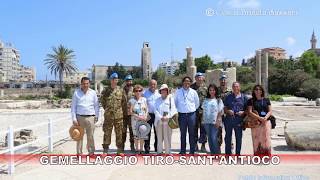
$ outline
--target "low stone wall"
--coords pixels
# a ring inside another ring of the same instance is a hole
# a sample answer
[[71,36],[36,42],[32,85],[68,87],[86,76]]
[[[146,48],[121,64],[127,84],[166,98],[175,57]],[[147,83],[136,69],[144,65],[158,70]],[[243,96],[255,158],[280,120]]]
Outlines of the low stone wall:
[[307,99],[303,97],[282,97],[280,101],[283,102],[300,102],[298,103],[308,102],[308,99]]
[[47,105],[47,100],[29,100],[23,101],[5,100],[1,100],[0,103],[0,109],[37,109],[48,106]]
[[19,89],[10,88],[6,89],[0,89],[0,97],[2,98],[11,97],[28,96],[47,96],[51,97],[53,96],[53,92],[52,88],[39,88],[23,89]]
[[71,106],[71,99],[63,99],[59,100],[0,100],[0,109],[45,109],[64,108],[70,108]]

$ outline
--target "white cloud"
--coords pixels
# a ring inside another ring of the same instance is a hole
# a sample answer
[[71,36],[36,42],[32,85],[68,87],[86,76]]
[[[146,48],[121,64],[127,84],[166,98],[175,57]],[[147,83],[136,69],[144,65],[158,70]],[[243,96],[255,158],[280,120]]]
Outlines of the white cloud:
[[291,46],[295,44],[296,43],[296,39],[292,37],[287,37],[286,40],[288,46]]
[[227,5],[231,7],[232,8],[258,8],[260,7],[260,3],[259,0],[231,0],[227,2]]
[[248,55],[244,56],[244,59],[248,59],[254,57],[255,55],[255,53],[254,52],[250,52]]

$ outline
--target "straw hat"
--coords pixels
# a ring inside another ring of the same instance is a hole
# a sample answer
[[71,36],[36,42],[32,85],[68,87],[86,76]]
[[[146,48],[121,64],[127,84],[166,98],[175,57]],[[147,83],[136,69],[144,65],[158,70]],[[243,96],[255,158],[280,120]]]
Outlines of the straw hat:
[[78,141],[82,139],[84,134],[84,129],[82,127],[78,126],[72,125],[69,130],[69,132],[70,136],[73,140]]
[[151,127],[147,122],[143,121],[138,121],[136,124],[137,137],[140,139],[148,139],[148,135],[151,130]]

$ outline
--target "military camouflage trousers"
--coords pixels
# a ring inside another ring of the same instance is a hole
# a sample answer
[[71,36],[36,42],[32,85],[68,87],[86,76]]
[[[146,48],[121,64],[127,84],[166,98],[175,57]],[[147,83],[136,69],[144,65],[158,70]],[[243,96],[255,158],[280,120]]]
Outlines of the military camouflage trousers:
[[124,126],[122,138],[123,143],[123,147],[125,145],[127,134],[127,130],[129,127],[129,134],[130,145],[132,145],[133,147],[134,143],[134,138],[131,122],[131,116],[126,116],[125,118],[124,116],[123,122],[123,126]]
[[112,130],[114,126],[116,138],[116,142],[117,150],[119,151],[123,151],[123,142],[122,138],[123,134],[123,119],[116,119],[108,117],[105,116],[105,120],[103,126],[104,136],[102,145],[104,149],[107,148],[109,148],[109,145],[111,144],[111,140]]

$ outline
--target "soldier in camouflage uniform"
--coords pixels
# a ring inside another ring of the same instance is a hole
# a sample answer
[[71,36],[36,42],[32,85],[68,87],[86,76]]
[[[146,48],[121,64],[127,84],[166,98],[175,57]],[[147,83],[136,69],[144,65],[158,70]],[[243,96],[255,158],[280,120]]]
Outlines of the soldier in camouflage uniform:
[[[196,72],[195,78],[196,82],[191,85],[190,87],[195,90],[197,91],[199,97],[200,105],[196,112],[196,117],[195,136],[195,150],[198,151],[198,146],[197,144],[198,142],[202,144],[201,147],[201,152],[206,152],[205,144],[207,141],[206,133],[204,127],[201,122],[202,120],[202,109],[201,107],[202,103],[206,97],[207,95],[207,88],[204,81],[204,77],[203,74],[198,72],[197,74]],[[200,136],[198,139],[198,129],[200,129]]]
[[124,130],[122,137],[123,143],[123,147],[124,147],[126,140],[127,134],[127,130],[129,127],[130,143],[130,148],[132,152],[135,152],[134,141],[134,137],[132,129],[131,120],[131,115],[128,114],[129,106],[129,101],[133,96],[133,90],[132,81],[133,79],[131,75],[127,75],[125,78],[125,85],[123,88],[123,92],[124,90],[126,100],[127,108],[124,109],[124,116],[123,120]]
[[[220,84],[219,89],[222,101],[225,103],[225,97],[231,93],[231,92],[232,91],[227,89],[227,84],[226,79],[227,81],[227,77],[226,75],[222,75],[219,80],[220,80]],[[218,137],[218,143],[221,148],[221,146],[223,141],[222,134],[222,129],[224,128],[220,127],[219,127],[217,135]],[[222,117],[223,122],[225,119],[225,113]]]
[[104,136],[102,145],[104,150],[104,153],[108,153],[109,147],[111,143],[111,136],[113,127],[115,128],[116,140],[117,152],[118,154],[123,153],[123,143],[122,139],[123,129],[123,109],[127,108],[125,97],[123,90],[118,86],[117,85],[118,81],[118,77],[117,73],[113,73],[110,77],[111,82],[111,86],[106,88],[102,91],[101,98],[101,104],[105,111],[104,117],[105,119],[103,125]]

